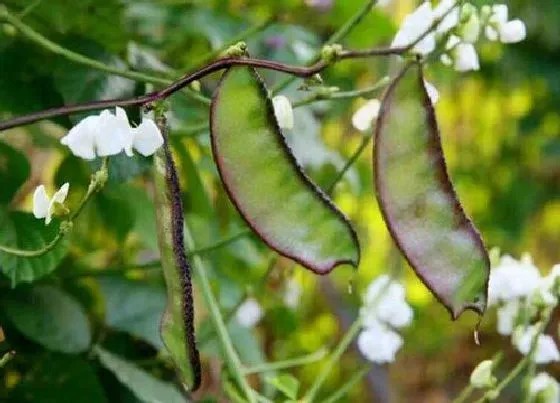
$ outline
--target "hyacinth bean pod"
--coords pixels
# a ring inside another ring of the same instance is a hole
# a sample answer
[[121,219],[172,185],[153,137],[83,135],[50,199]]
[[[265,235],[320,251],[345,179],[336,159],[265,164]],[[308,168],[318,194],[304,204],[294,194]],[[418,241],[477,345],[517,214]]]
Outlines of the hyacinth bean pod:
[[265,243],[280,254],[296,261],[305,267],[319,274],[326,274],[339,264],[349,264],[357,268],[359,261],[359,247],[356,234],[346,218],[329,199],[303,172],[289,148],[275,118],[273,106],[263,82],[253,67],[231,67],[224,73],[212,101],[211,110],[211,138],[214,157],[224,186],[231,200],[247,223]]
[[466,309],[471,309],[481,314],[485,311],[487,300],[487,288],[490,266],[488,255],[478,232],[463,210],[448,175],[434,109],[425,87],[421,65],[413,63],[404,68],[402,73],[396,78],[385,94],[376,126],[374,159],[376,193],[384,219],[394,240],[418,276],[449,311],[454,319]]
[[184,388],[188,391],[196,390],[200,386],[201,378],[201,366],[195,339],[194,324],[194,311],[191,278],[191,268],[185,252],[183,228],[184,222],[179,184],[176,170],[167,139],[167,126],[164,118],[158,119],[158,126],[165,137],[165,143],[154,155],[153,161],[154,167],[154,196],[158,234],[158,241],[165,280],[167,288],[168,302],[161,321],[160,330],[163,342],[170,354]]

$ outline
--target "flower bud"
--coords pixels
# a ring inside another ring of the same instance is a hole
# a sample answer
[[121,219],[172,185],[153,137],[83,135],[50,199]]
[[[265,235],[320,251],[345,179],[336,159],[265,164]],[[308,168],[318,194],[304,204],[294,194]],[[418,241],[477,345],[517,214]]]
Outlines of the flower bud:
[[500,41],[503,43],[517,43],[523,41],[526,37],[526,29],[525,25],[521,20],[517,19],[518,20],[513,20],[506,23],[501,26],[499,31],[500,35]]
[[293,108],[291,103],[289,99],[285,96],[279,95],[280,96],[275,96],[272,100],[274,108],[274,112],[279,126],[282,129],[286,129],[291,130],[294,126],[294,121]]
[[482,389],[491,387],[495,385],[496,379],[492,374],[493,364],[492,360],[485,360],[480,362],[477,366],[473,371],[470,377],[470,383],[473,387]]
[[470,43],[475,43],[478,39],[481,27],[480,19],[476,8],[470,4],[465,4],[462,9],[462,14],[461,19],[463,22],[460,28],[460,35],[463,42]]

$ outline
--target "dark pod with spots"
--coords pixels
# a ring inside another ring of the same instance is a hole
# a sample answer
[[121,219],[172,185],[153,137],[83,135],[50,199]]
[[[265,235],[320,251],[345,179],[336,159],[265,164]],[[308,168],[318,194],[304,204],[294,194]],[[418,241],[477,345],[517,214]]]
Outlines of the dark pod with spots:
[[191,268],[185,251],[183,230],[184,220],[179,183],[175,166],[169,147],[167,136],[168,129],[164,118],[160,118],[157,123],[165,139],[164,145],[154,154],[153,162],[154,166],[154,196],[159,247],[162,266],[166,283],[168,300],[166,309],[161,320],[160,331],[164,344],[172,359],[183,387],[188,391],[195,391],[201,384],[201,367],[199,355],[196,345],[194,323],[194,308],[191,278]]
[[425,87],[421,65],[414,63],[404,68],[403,72],[396,78],[385,94],[376,126],[374,159],[375,165],[375,183],[378,201],[386,223],[394,240],[418,276],[448,310],[455,319],[466,309],[471,309],[481,314],[485,311],[487,300],[487,288],[490,266],[488,255],[480,235],[463,210],[448,175],[434,109]]
[[359,261],[359,246],[356,235],[350,223],[323,192],[305,175],[288,146],[275,118],[273,106],[263,82],[252,67],[231,67],[225,72],[213,98],[211,109],[211,138],[214,157],[224,186],[231,200],[247,223],[265,243],[282,255],[292,259],[318,274],[326,274],[339,264],[349,264],[357,268]]

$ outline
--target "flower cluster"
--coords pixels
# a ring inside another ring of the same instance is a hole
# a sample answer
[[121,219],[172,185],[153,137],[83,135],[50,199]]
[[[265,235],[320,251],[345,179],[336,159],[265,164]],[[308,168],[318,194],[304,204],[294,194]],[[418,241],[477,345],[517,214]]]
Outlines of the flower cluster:
[[373,362],[385,363],[394,361],[397,352],[403,344],[403,339],[394,329],[402,328],[410,325],[413,318],[413,313],[412,309],[405,300],[405,290],[402,285],[394,281],[388,275],[382,275],[373,281],[368,287],[363,299],[363,305],[359,312],[363,329],[358,338],[358,348],[365,358]]
[[[497,306],[497,314],[498,318],[497,329],[500,334],[510,336],[513,345],[523,355],[531,354],[532,344],[536,343],[530,359],[536,364],[544,364],[560,361],[560,353],[552,336],[540,333],[542,324],[534,321],[541,316],[543,311],[549,312],[559,303],[560,289],[560,265],[555,265],[547,276],[542,276],[539,270],[533,263],[530,255],[524,255],[521,260],[517,260],[505,254],[491,270],[488,291],[488,306]],[[558,402],[560,386],[556,380],[546,373],[542,372],[530,381],[529,392],[533,401],[546,402]],[[480,363],[471,375],[471,385],[476,388],[492,388],[495,384],[495,379],[492,375],[492,361],[487,360]]]
[[129,156],[133,156],[133,148],[145,157],[153,154],[163,143],[162,134],[152,119],[144,117],[141,124],[136,127],[131,127],[128,118],[124,109],[117,107],[115,114],[106,109],[98,115],[89,116],[83,119],[69,131],[67,135],[60,140],[62,144],[68,146],[73,154],[84,159],[91,159],[119,154],[123,151]]
[[430,1],[423,3],[414,11],[405,18],[391,45],[393,47],[402,47],[414,44],[412,51],[418,54],[425,55],[431,54],[436,50],[438,41],[445,43],[445,52],[441,57],[441,61],[446,65],[453,65],[454,69],[462,72],[480,69],[478,55],[474,46],[484,31],[487,38],[491,41],[499,40],[503,43],[515,43],[524,40],[526,35],[525,24],[519,19],[508,21],[508,5],[501,4],[492,6],[484,6],[479,10],[474,5],[467,3],[461,6],[457,6],[455,0],[443,0],[433,9]]
[[[512,341],[515,347],[523,354],[527,354],[537,329],[537,325],[530,325],[532,319],[538,316],[540,311],[544,308],[551,308],[557,305],[560,292],[560,265],[555,265],[547,276],[541,276],[539,269],[534,265],[529,255],[525,255],[519,261],[506,255],[501,257],[497,266],[492,269],[489,282],[489,306],[498,306],[498,332],[503,335],[512,335]],[[539,335],[534,356],[535,362],[541,364],[560,360],[560,354],[551,335]]]

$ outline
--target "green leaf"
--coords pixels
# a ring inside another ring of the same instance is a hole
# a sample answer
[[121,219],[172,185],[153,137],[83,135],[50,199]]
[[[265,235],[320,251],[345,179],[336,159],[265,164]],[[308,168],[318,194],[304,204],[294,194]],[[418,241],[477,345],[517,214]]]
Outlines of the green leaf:
[[38,402],[45,403],[76,402],[85,403],[103,403],[107,402],[102,386],[97,378],[94,370],[86,360],[80,357],[60,354],[47,353],[39,357],[33,357],[33,365],[31,370],[25,373],[21,380],[9,394],[8,403],[34,403]]
[[151,344],[158,349],[164,348],[159,332],[159,323],[165,307],[166,299],[165,288],[119,277],[107,276],[98,280],[105,302],[105,321],[108,326],[121,331],[127,332]]
[[[69,62],[62,58],[57,63],[54,71],[55,83],[66,104],[71,104],[116,98],[126,98],[134,95],[135,84],[132,80],[93,69],[89,67]],[[111,66],[126,69],[126,64],[119,58],[106,51],[102,46],[90,40],[76,38],[61,45],[67,45],[71,50]],[[79,120],[85,114],[77,114],[72,117],[73,122]]]
[[490,266],[488,255],[478,232],[465,214],[451,183],[447,171],[434,109],[425,88],[421,66],[414,64],[405,68],[399,77],[392,83],[383,100],[376,130],[375,165],[377,195],[383,216],[393,238],[416,273],[456,319],[466,308],[482,314],[486,308],[487,288]]
[[[167,305],[161,321],[161,335],[165,346],[170,354],[185,389],[190,390],[195,390],[199,387],[201,379],[200,359],[195,340],[194,321],[194,306],[191,279],[191,268],[187,259],[184,245],[183,230],[184,221],[180,189],[176,170],[167,141],[154,155],[154,195],[158,238],[161,264],[163,269],[167,290]],[[161,131],[166,133],[166,127]]]
[[99,347],[95,347],[95,352],[103,366],[113,373],[120,382],[129,388],[140,401],[147,403],[182,403],[188,401],[172,384],[166,383],[153,377],[153,376],[121,358]]
[[158,250],[157,234],[154,203],[149,197],[144,188],[135,186],[125,185],[120,187],[114,192],[114,196],[117,196],[127,203],[129,209],[133,211],[134,219],[134,223],[133,230],[138,236],[145,246],[149,248],[154,252]]
[[296,378],[289,374],[281,374],[274,377],[270,377],[266,378],[266,382],[270,384],[283,393],[288,399],[296,400],[299,388],[299,382]]
[[[110,167],[109,172],[108,184],[119,184],[130,181],[132,179],[148,171],[152,167],[151,158],[136,154],[130,157],[123,153],[109,157],[109,163]],[[89,163],[90,168],[92,173],[97,171],[101,165],[101,159],[97,159]]]
[[59,289],[51,286],[36,286],[38,287],[17,289],[12,291],[2,299],[1,305],[7,316],[18,330],[28,338],[50,350],[66,353],[80,353],[88,350],[91,343],[91,332],[88,318],[82,306],[70,296]]
[[6,204],[10,202],[18,189],[27,179],[30,173],[30,165],[25,155],[5,143],[0,141],[0,204]]
[[192,213],[197,214],[203,217],[211,217],[213,214],[212,204],[204,186],[197,167],[190,154],[185,143],[178,138],[173,144],[181,163],[183,178],[186,178],[186,192],[187,204],[185,208],[190,214]]
[[[41,249],[53,239],[58,233],[57,225],[52,223],[46,227],[43,220],[38,220],[31,214],[19,212],[6,213],[0,210],[0,243],[6,246],[26,250],[34,250]],[[42,256],[26,258],[18,257],[0,251],[0,268],[3,274],[10,278],[13,286],[25,282],[32,282],[54,271],[67,252],[66,243],[63,239],[54,249]]]
[[111,187],[107,187],[102,193],[98,194],[95,200],[100,215],[107,228],[114,233],[121,244],[123,243],[129,233],[133,228],[135,219],[134,212],[130,207],[126,200],[123,200],[120,189],[115,189]]
[[279,253],[294,260],[318,274],[329,273],[336,265],[348,263],[357,268],[359,261],[359,246],[356,234],[348,221],[332,202],[302,171],[286,143],[275,119],[273,107],[263,83],[254,69],[245,67],[235,67],[228,70],[223,76],[212,102],[211,113],[211,137],[214,156],[222,180],[229,196],[241,215],[266,244]]

